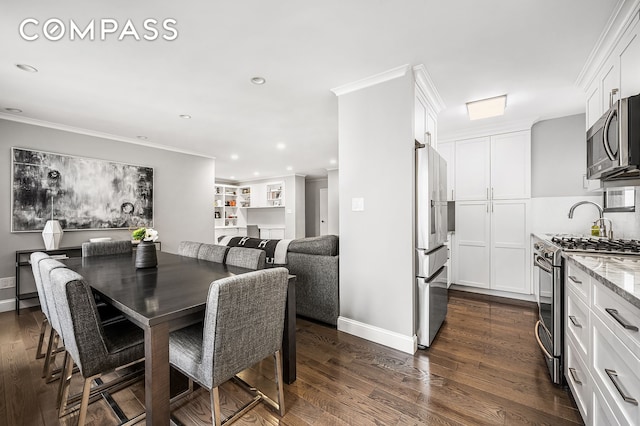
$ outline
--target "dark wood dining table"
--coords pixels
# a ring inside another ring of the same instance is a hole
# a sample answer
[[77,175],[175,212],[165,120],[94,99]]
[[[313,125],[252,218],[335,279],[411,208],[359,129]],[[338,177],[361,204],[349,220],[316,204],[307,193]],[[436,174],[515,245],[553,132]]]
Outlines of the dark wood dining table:
[[[63,261],[68,267],[82,275],[100,297],[118,309],[126,317],[144,330],[145,346],[145,405],[147,425],[170,425],[170,413],[169,402],[170,396],[169,335],[171,331],[199,321],[203,318],[209,287],[214,280],[249,272],[252,270],[163,252],[157,252],[158,264],[155,268],[135,269],[135,252],[131,254],[101,256],[67,259]],[[292,383],[296,380],[295,301],[295,277],[290,275],[282,346],[284,383]]]

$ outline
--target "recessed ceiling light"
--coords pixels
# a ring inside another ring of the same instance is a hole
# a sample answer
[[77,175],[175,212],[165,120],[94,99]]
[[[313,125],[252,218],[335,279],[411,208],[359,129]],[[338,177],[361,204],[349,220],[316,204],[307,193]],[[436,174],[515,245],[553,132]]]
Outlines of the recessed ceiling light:
[[228,178],[232,179],[235,179],[235,176],[231,176]]
[[14,113],[22,113],[23,111],[21,109],[15,108],[5,108],[6,111]]
[[337,162],[337,160],[335,159],[331,159],[330,162],[330,164],[336,164]]
[[291,166],[287,166],[286,169],[288,171],[292,171],[293,169],[293,167]]
[[135,137],[141,140],[147,140],[148,138],[148,137],[143,135],[139,135]]
[[260,174],[260,173],[256,171],[256,172],[253,173],[254,176],[259,176]]
[[232,160],[236,160],[240,157],[236,154],[231,154],[230,157]]
[[286,148],[286,145],[284,143],[280,142],[281,143],[277,143],[276,147],[278,148],[276,149],[282,150]]
[[252,78],[251,79],[250,81],[254,84],[258,85],[262,85],[266,83],[266,79],[262,77],[257,76]]
[[16,64],[16,67],[24,71],[29,72],[38,72],[38,70],[34,67],[30,65],[26,64]]
[[179,115],[180,118],[185,119],[190,119],[192,118],[191,115],[186,114],[183,114]]
[[506,106],[506,99],[507,95],[503,95],[495,97],[466,103],[469,119],[474,120],[504,115],[504,113]]

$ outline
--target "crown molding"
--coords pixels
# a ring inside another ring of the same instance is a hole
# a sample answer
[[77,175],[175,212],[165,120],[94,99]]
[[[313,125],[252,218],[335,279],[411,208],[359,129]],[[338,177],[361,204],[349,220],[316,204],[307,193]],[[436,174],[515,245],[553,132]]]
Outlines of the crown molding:
[[20,117],[10,114],[0,112],[0,119],[32,125],[89,136],[94,137],[122,142],[145,146],[151,148],[212,159],[216,159],[215,156],[206,155],[198,152],[187,150],[160,144],[153,143],[149,141],[145,141],[135,138],[126,137],[72,126],[26,117]]
[[414,77],[417,85],[430,103],[436,114],[439,114],[446,106],[440,95],[427,70],[423,64],[413,66]]
[[635,16],[639,13],[640,7],[640,0],[620,0],[610,17],[604,29],[587,59],[575,82],[576,86],[586,91],[602,68],[606,60],[612,54],[615,47],[621,39],[624,33]]
[[340,86],[330,90],[337,96],[340,96],[348,93],[366,88],[401,77],[406,75],[410,68],[410,65],[406,64],[387,71],[349,83]]
[[438,140],[438,143],[443,143],[479,137],[489,136],[520,131],[530,131],[533,126],[540,119],[536,117],[527,119],[510,121],[502,124],[496,124],[481,126],[454,132],[440,132]]

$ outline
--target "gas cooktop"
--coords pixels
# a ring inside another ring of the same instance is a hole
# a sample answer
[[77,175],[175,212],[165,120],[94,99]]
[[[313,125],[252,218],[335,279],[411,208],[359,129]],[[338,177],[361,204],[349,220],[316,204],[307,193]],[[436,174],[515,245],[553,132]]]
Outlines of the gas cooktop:
[[551,242],[565,251],[586,252],[608,254],[623,254],[640,255],[640,240],[636,240],[614,239],[610,240],[605,238],[589,237],[563,236],[555,236],[551,238]]

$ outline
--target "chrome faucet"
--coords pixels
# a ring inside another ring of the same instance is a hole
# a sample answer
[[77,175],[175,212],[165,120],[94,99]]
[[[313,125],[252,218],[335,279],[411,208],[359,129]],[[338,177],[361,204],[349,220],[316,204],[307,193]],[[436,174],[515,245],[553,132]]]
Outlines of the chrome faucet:
[[[568,215],[569,218],[572,219],[574,214],[574,210],[579,206],[585,204],[592,204],[598,209],[599,217],[594,223],[601,223],[599,236],[603,237],[607,237],[612,240],[613,234],[612,227],[613,229],[612,221],[608,218],[604,218],[603,214],[603,210],[601,206],[596,203],[589,201],[581,201],[574,204],[570,209]],[[604,221],[609,221],[609,232],[607,232],[606,222]]]

